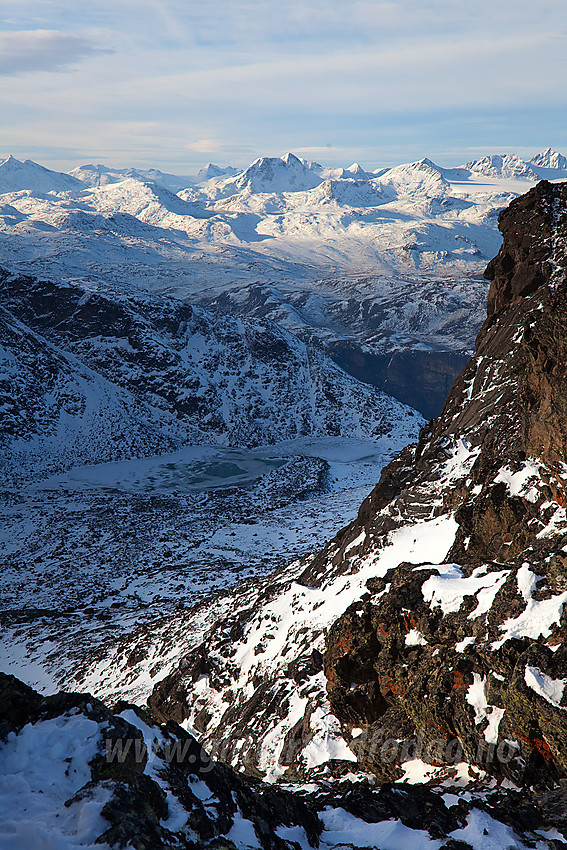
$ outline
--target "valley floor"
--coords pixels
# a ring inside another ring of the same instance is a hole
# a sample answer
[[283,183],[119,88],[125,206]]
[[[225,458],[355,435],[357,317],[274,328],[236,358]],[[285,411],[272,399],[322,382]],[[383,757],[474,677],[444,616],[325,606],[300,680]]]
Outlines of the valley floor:
[[[3,492],[0,547],[5,554],[0,575],[1,617],[4,632],[0,669],[19,676],[45,693],[78,684],[94,659],[101,660],[109,649],[135,629],[148,628],[195,606],[212,594],[245,580],[260,577],[318,548],[355,517],[360,504],[377,481],[382,467],[401,447],[385,439],[377,443],[336,438],[305,438],[251,450],[224,449],[214,446],[187,447],[174,455],[78,468],[19,490]],[[143,702],[153,684],[150,679],[124,691],[116,682],[98,682],[97,695],[109,698],[121,695]]]

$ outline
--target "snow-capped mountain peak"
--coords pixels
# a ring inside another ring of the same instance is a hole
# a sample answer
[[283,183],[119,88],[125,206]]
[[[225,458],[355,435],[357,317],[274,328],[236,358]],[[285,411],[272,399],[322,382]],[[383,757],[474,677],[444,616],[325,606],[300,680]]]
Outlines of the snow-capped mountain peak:
[[351,177],[360,180],[364,180],[373,179],[375,175],[366,171],[359,163],[353,162],[349,167],[343,170],[343,177],[347,178]]
[[540,167],[557,169],[567,171],[567,158],[561,154],[549,147],[530,159],[529,163]]
[[530,166],[529,164],[514,154],[505,154],[501,155],[496,155],[486,156],[478,160],[468,162],[465,166],[465,168],[476,174],[488,177],[537,180],[538,176]]
[[219,188],[224,196],[244,191],[255,193],[278,192],[297,192],[309,190],[320,184],[323,178],[305,162],[292,153],[288,153],[281,157],[261,157],[257,159],[242,173],[219,184]]
[[282,156],[281,159],[287,166],[295,167],[305,165],[304,161],[291,152],[288,152]]
[[422,165],[433,170],[439,174],[445,179],[449,181],[464,181],[470,178],[470,172],[466,167],[446,168],[438,165],[428,158],[424,158],[416,163],[416,165]]
[[401,175],[406,175],[427,174],[433,177],[441,177],[440,168],[430,160],[426,158],[413,162],[396,166],[385,173],[384,177]]
[[209,162],[197,172],[195,183],[205,182],[212,179],[219,178],[224,178],[233,176],[239,173],[237,169],[231,166],[220,166],[211,162]]
[[335,202],[337,206],[357,208],[377,207],[395,200],[395,193],[387,186],[383,187],[376,181],[372,181],[365,178],[336,179],[328,178],[309,193],[312,199],[324,204]]
[[124,176],[115,170],[101,164],[83,164],[68,173],[82,182],[86,187],[95,187],[117,182],[123,180]]
[[[83,165],[66,176],[12,158],[0,165],[1,233],[10,236],[3,243],[4,264],[22,272],[74,279],[88,268],[90,274],[127,288],[140,282],[144,289],[166,289],[183,297],[216,298],[222,280],[251,284],[259,279],[303,281],[315,274],[323,278],[338,271],[404,274],[419,267],[421,274],[479,273],[501,244],[496,225],[497,213],[530,182],[559,178],[567,173],[524,162],[511,155],[486,158],[471,164],[475,169],[441,167],[429,158],[370,173],[356,162],[345,168],[324,167],[290,152],[280,157],[261,157],[235,174],[220,174],[229,169],[208,163],[203,178],[171,176],[155,169],[116,169],[105,164]],[[562,163],[550,152],[542,152],[537,161]],[[279,321],[278,308],[263,306]],[[295,308],[288,317],[293,328],[297,319]],[[130,237],[142,240],[134,246]]]
[[398,197],[411,200],[419,205],[428,204],[446,196],[450,188],[450,183],[430,161],[425,160],[415,162],[394,167],[379,178],[379,185],[389,187],[395,191]]
[[39,193],[72,191],[83,188],[81,182],[71,175],[53,171],[30,160],[21,161],[11,155],[0,163],[0,193],[16,192],[27,190]]

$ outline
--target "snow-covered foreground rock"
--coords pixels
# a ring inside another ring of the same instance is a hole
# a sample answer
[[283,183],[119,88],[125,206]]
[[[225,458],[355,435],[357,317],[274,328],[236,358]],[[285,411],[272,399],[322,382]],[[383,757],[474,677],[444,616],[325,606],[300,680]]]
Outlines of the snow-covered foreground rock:
[[386,785],[376,788],[361,783],[355,774],[335,783],[326,782],[293,792],[251,780],[212,760],[193,737],[176,724],[158,725],[150,714],[124,702],[111,710],[88,694],[61,693],[45,699],[16,679],[0,674],[0,844],[6,850],[30,850],[131,847],[140,850],[223,848],[227,850],[333,850],[338,847],[423,850],[457,847],[556,850],[566,830],[564,810],[565,792],[524,796],[488,787],[473,794],[450,782],[436,791],[418,786]]
[[[185,640],[183,623],[173,624],[168,641],[181,653],[177,669],[157,685],[149,703],[161,718],[171,717],[196,729],[208,748],[224,760],[271,779],[304,776],[336,759],[343,765],[358,765],[384,779],[418,775],[431,780],[456,756],[474,768],[521,785],[546,786],[564,774],[567,724],[563,693],[566,670],[564,630],[566,521],[564,504],[566,441],[564,339],[567,198],[564,187],[543,183],[516,202],[500,217],[505,245],[486,273],[492,281],[487,316],[475,355],[455,385],[440,416],[383,471],[379,484],[361,507],[357,519],[320,552],[253,586],[242,587],[217,602],[214,624],[196,646]],[[397,741],[392,759],[385,758],[384,744]]]

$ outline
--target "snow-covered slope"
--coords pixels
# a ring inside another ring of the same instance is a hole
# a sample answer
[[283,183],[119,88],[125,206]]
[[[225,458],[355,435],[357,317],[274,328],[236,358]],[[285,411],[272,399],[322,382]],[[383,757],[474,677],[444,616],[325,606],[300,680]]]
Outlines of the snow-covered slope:
[[69,173],[74,177],[81,181],[86,186],[91,187],[95,187],[112,183],[119,182],[124,179],[125,175],[122,170],[110,168],[101,164],[85,164],[74,169]]
[[172,301],[117,301],[80,287],[6,275],[0,281],[3,325],[3,358],[5,366],[2,464],[6,475],[15,476],[68,467],[73,463],[90,463],[159,452],[193,441],[252,446],[314,434],[373,439],[396,431],[396,438],[414,432],[419,416],[393,399],[347,375],[326,356],[268,320],[239,319]]
[[199,428],[183,427],[172,414],[158,409],[135,392],[110,381],[68,350],[49,343],[46,338],[30,329],[2,307],[0,311],[0,362],[2,369],[2,380],[0,386],[0,467],[3,487],[14,481],[35,480],[48,473],[67,468],[77,463],[91,463],[153,453],[173,448],[188,440],[203,438]]
[[[153,295],[118,298],[91,286],[56,282],[0,273],[0,466],[2,597],[11,612],[6,614],[2,663],[29,665],[35,656],[42,682],[56,675],[67,681],[79,658],[91,658],[134,624],[159,620],[178,608],[180,592],[193,605],[219,587],[227,587],[320,545],[355,513],[358,503],[374,482],[377,468],[415,434],[424,422],[415,411],[345,373],[317,347],[302,341],[267,318],[241,318]],[[44,625],[60,607],[70,613],[50,628],[55,653],[46,651]],[[10,628],[23,606],[30,613],[29,629]],[[112,627],[99,632],[95,626],[99,613]]]
[[212,213],[205,211],[203,205],[182,200],[178,195],[156,182],[139,180],[129,177],[120,181],[94,188],[89,194],[88,199],[96,211],[106,217],[123,214],[130,215],[144,223],[165,229],[195,230],[193,218],[211,218]]

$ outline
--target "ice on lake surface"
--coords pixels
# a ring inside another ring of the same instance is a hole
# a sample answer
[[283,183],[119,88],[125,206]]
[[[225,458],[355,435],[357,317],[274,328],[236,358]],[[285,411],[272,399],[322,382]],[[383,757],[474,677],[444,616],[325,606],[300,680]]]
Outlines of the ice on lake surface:
[[263,475],[302,455],[323,458],[329,462],[332,477],[346,487],[371,485],[375,483],[381,467],[400,447],[385,437],[373,443],[363,440],[322,437],[305,437],[254,448],[197,445],[187,446],[170,454],[79,467],[51,476],[35,485],[38,489],[55,490],[113,489],[133,493],[151,493],[198,492],[251,483]]
[[270,456],[253,450],[224,448],[205,446],[189,446],[177,452],[161,456],[100,464],[74,468],[67,472],[52,476],[39,484],[41,489],[60,489],[109,488],[135,493],[149,493],[195,492],[251,482],[268,472],[287,463],[290,458]]

